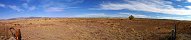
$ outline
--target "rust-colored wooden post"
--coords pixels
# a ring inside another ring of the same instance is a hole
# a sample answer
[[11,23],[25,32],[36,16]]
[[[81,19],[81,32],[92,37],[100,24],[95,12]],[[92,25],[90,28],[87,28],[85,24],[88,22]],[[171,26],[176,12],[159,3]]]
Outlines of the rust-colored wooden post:
[[[11,26],[10,30],[12,34],[16,40],[21,40],[22,36],[21,38],[21,33],[20,29],[16,29],[12,27]],[[15,31],[12,31],[13,30]]]
[[16,40],[21,40],[21,33],[20,29],[16,29],[16,33],[15,37],[16,35]]

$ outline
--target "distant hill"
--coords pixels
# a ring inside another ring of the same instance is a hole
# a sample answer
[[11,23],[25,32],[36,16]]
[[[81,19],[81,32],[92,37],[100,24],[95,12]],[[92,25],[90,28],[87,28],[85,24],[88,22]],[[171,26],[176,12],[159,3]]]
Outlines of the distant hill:
[[31,19],[42,18],[49,18],[47,17],[21,17],[17,18],[11,18],[6,20],[12,20],[23,19]]
[[[15,18],[5,19],[0,19],[1,20],[11,20],[24,19],[33,19],[46,18],[126,18],[124,17],[17,17],[19,18]],[[138,19],[145,19],[158,20],[175,20],[173,19],[160,19],[148,18],[135,18]],[[179,20],[182,21],[190,21],[188,20]],[[178,21],[177,19],[176,21]]]

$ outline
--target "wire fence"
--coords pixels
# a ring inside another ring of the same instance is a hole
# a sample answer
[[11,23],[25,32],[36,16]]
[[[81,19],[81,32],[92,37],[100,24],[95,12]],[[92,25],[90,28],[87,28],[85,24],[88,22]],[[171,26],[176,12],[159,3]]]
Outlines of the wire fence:
[[0,40],[21,40],[21,33],[20,29],[13,28],[13,27],[4,26],[0,26]]

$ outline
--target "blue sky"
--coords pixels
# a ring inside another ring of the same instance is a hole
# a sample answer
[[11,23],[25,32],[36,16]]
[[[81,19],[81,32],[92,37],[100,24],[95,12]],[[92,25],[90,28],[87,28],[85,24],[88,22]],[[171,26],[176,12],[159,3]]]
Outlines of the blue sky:
[[132,15],[138,18],[149,18],[164,19],[168,19],[185,20],[191,20],[191,0],[0,0],[0,19],[5,19],[21,17],[127,17],[130,15]]

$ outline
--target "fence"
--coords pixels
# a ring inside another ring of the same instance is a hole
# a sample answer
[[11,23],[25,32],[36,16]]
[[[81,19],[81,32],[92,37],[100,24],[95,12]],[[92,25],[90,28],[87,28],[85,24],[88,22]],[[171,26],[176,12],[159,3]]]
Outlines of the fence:
[[171,32],[171,36],[169,40],[176,40],[176,32],[178,24],[180,24],[180,22],[175,22],[175,23]]
[[16,40],[21,40],[22,36],[21,38],[21,33],[20,29],[11,28],[9,29],[11,33]]
[[0,40],[21,40],[21,33],[20,29],[16,29],[12,27],[6,26],[0,26]]

